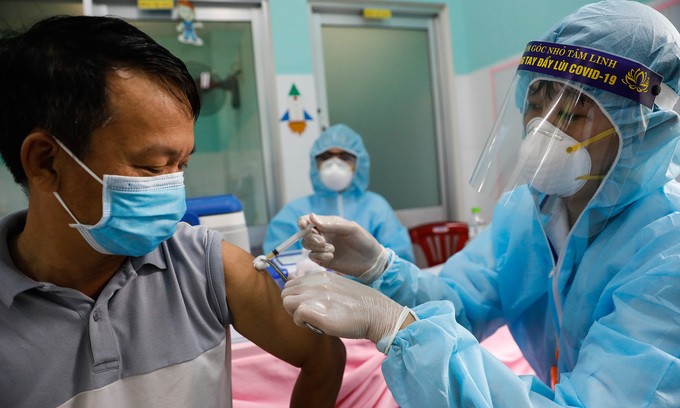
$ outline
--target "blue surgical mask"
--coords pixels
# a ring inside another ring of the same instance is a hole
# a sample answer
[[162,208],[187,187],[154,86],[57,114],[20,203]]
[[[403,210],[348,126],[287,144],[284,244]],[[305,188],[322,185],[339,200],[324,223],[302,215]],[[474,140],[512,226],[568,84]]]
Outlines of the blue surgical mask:
[[81,224],[65,204],[56,190],[53,194],[76,223],[68,225],[78,230],[91,247],[100,253],[130,256],[140,256],[150,252],[174,234],[176,226],[186,212],[186,205],[183,172],[169,174],[152,177],[135,177],[112,175],[104,175],[103,181],[55,137],[57,144],[85,170],[103,186],[102,201],[102,217],[96,225]]

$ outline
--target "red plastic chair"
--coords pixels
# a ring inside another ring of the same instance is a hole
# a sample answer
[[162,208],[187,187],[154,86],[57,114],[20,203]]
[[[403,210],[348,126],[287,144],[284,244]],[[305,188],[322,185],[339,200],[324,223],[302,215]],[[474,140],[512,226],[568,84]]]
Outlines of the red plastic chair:
[[446,221],[442,222],[437,222],[420,225],[409,229],[409,233],[412,243],[419,246],[422,250],[428,267],[434,266],[445,262],[451,256],[463,248],[468,240],[468,225],[463,222]]

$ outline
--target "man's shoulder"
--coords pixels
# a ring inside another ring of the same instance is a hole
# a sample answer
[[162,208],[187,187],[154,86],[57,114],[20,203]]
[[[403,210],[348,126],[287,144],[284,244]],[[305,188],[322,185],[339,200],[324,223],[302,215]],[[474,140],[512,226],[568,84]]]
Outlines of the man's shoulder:
[[222,234],[218,231],[209,228],[203,225],[198,225],[194,226],[184,222],[180,222],[177,226],[175,233],[165,243],[170,254],[174,257],[182,254],[190,257],[197,256],[203,256],[217,249],[222,248],[219,244],[223,238]]
[[26,219],[26,210],[20,211],[8,214],[0,218],[0,278],[4,284],[0,288],[0,303],[8,306],[12,303],[14,296],[28,289],[38,286],[38,283],[30,279],[18,271],[15,266],[10,254],[9,244],[10,240],[8,238],[20,232],[24,227]]
[[177,224],[175,232],[170,239],[175,241],[179,243],[188,243],[193,242],[197,240],[203,240],[207,239],[210,235],[218,233],[204,225],[192,225],[185,222],[181,222]]
[[0,219],[0,230],[4,232],[17,229],[20,231],[26,223],[27,209],[17,211],[13,212],[3,215]]

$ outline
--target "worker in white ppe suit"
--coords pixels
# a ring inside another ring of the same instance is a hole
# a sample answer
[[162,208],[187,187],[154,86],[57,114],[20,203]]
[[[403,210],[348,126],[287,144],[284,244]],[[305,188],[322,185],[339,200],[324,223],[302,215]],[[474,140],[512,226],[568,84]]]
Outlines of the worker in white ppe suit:
[[[510,92],[470,182],[481,191],[502,191],[489,228],[445,264],[439,277],[424,272],[385,249],[355,224],[336,217],[306,216],[299,219],[300,228],[312,222],[317,229],[302,242],[311,252],[310,257],[322,265],[357,278],[361,283],[326,271],[290,281],[283,292],[284,305],[298,323],[307,322],[335,336],[370,338],[387,355],[382,372],[397,402],[404,407],[552,407],[680,407],[680,186],[674,179],[680,175],[680,121],[673,109],[680,89],[680,35],[667,19],[650,7],[634,1],[609,0],[584,6],[555,25],[541,40],[527,44]],[[518,377],[479,345],[480,341],[506,323],[538,377]]]

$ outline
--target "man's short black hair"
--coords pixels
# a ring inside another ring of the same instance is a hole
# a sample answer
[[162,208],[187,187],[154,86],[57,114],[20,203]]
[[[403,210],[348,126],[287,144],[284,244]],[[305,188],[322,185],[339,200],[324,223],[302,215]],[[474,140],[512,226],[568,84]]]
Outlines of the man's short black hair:
[[25,32],[0,39],[0,153],[16,182],[27,188],[27,180],[20,161],[20,151],[24,138],[34,130],[41,129],[59,137],[77,156],[82,157],[87,151],[91,133],[106,124],[111,115],[108,95],[107,78],[115,69],[137,69],[156,77],[197,119],[200,109],[200,100],[195,83],[182,61],[137,28],[119,18],[83,16],[54,16],[38,22]]

